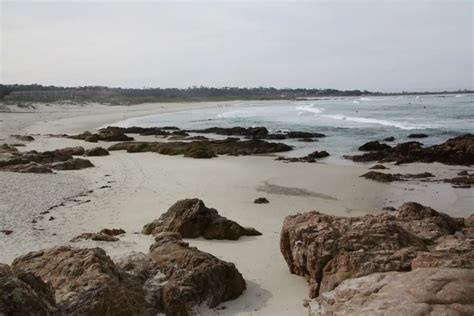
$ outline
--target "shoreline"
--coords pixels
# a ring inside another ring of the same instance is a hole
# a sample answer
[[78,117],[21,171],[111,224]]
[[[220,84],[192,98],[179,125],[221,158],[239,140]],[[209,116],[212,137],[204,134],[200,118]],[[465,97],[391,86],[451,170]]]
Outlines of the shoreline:
[[[316,210],[332,215],[353,216],[380,212],[385,205],[397,207],[408,201],[415,201],[456,217],[472,214],[472,189],[454,189],[448,184],[417,181],[383,184],[360,178],[372,164],[357,164],[345,166],[330,164],[284,163],[267,156],[228,157],[222,156],[208,160],[203,160],[150,153],[128,153],[120,151],[104,157],[89,157],[96,167],[77,171],[63,171],[50,175],[35,175],[0,172],[0,183],[4,183],[0,196],[0,223],[12,223],[4,229],[14,230],[10,236],[0,235],[5,250],[0,258],[0,262],[11,263],[12,259],[29,251],[62,244],[84,247],[102,247],[114,259],[132,251],[146,251],[153,238],[138,233],[145,224],[157,218],[178,200],[195,197],[203,200],[208,207],[216,208],[220,214],[245,226],[252,226],[262,232],[263,236],[242,238],[236,241],[185,239],[189,243],[222,259],[234,263],[247,281],[248,287],[244,294],[235,300],[222,303],[227,309],[212,312],[222,315],[241,314],[306,315],[308,310],[302,305],[307,296],[308,286],[304,278],[290,274],[279,248],[279,236],[284,217],[295,213]],[[45,134],[78,133],[118,121],[116,119],[218,106],[215,102],[203,104],[151,104],[128,106],[113,106],[93,105],[81,107],[62,106],[53,113],[42,107],[35,112],[21,113],[5,113],[6,123],[0,130],[0,138],[7,139],[10,134],[32,133],[36,140],[19,149],[44,151],[71,146],[82,146],[87,149],[98,146],[107,147],[113,143],[89,143],[79,140],[49,137]],[[415,163],[401,166],[389,165],[392,172],[409,173],[427,171],[439,175],[453,175],[462,170],[474,170],[470,167]],[[127,234],[117,242],[111,243],[90,241],[68,242],[71,238],[82,233],[98,231],[103,228],[124,228]],[[31,223],[33,217],[73,196],[75,200],[53,208],[44,218],[36,223]],[[252,200],[261,196],[267,197],[271,203],[262,205],[254,204]],[[297,195],[298,189],[310,192],[309,196]],[[154,140],[154,136],[142,136],[148,140]],[[76,196],[90,190],[94,191],[82,196]]]

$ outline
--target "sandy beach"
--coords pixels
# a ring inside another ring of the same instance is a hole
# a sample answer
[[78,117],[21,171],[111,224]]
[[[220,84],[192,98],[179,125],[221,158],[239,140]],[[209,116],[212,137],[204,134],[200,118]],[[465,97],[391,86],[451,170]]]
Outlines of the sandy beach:
[[[1,249],[0,262],[10,264],[13,259],[29,251],[65,244],[83,247],[102,247],[114,259],[134,251],[147,251],[153,237],[140,234],[143,225],[157,218],[178,200],[186,198],[199,198],[225,216],[245,226],[255,227],[264,235],[256,237],[243,237],[236,241],[223,241],[198,239],[185,239],[189,243],[222,259],[234,263],[247,282],[247,290],[237,299],[225,302],[216,309],[205,313],[224,315],[307,315],[307,309],[302,305],[307,297],[308,286],[304,278],[290,274],[286,263],[280,252],[279,241],[283,220],[287,215],[314,210],[333,215],[352,216],[381,212],[382,208],[389,206],[397,207],[408,201],[415,201],[456,217],[465,217],[472,213],[474,202],[472,189],[453,189],[450,184],[415,181],[387,183],[380,183],[360,178],[373,164],[360,163],[341,165],[319,162],[314,164],[277,162],[274,156],[221,156],[211,159],[196,159],[152,153],[127,153],[123,151],[113,151],[110,156],[89,158],[96,167],[75,171],[62,171],[52,174],[24,174],[0,171],[0,229],[13,230],[9,236],[0,234]],[[11,134],[32,135],[35,140],[18,149],[43,151],[72,146],[82,146],[87,149],[98,145],[106,148],[114,143],[89,143],[79,140],[48,136],[50,134],[75,134],[96,129],[121,120],[153,114],[219,106],[219,103],[168,103],[130,106],[110,106],[97,104],[77,105],[39,105],[34,109],[11,109],[0,113],[0,143],[14,143]],[[452,177],[462,170],[474,171],[469,167],[414,163],[400,166],[388,164],[392,172],[409,173],[432,172],[438,179]],[[94,232],[104,228],[123,228],[127,233],[117,242],[111,243],[95,241],[69,242],[71,238],[85,232]],[[266,197],[270,204],[253,204],[257,197]],[[156,136],[138,136],[137,140],[154,140]]]

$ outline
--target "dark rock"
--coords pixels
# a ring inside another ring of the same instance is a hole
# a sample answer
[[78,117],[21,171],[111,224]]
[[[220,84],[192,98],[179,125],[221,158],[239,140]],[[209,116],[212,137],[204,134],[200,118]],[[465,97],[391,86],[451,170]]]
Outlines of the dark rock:
[[39,277],[31,273],[20,271],[13,271],[8,265],[0,264],[0,314],[5,315],[52,315],[57,311],[54,290],[50,284],[46,283]]
[[469,174],[467,170],[462,170],[464,171],[460,171],[457,175],[462,176],[468,176]]
[[133,141],[134,139],[124,134],[121,130],[117,129],[103,129],[96,133],[91,133],[87,131],[81,134],[68,136],[68,138],[84,140],[85,141],[90,142],[107,141],[105,142],[116,141]]
[[119,239],[113,235],[108,234],[103,232],[99,232],[97,233],[84,233],[79,235],[75,237],[70,240],[71,242],[75,242],[81,240],[105,241],[108,242],[118,241]]
[[112,236],[116,236],[121,235],[126,233],[124,229],[118,228],[120,229],[103,229],[99,232]]
[[372,142],[368,142],[358,148],[361,151],[380,151],[385,150],[393,148],[392,147],[386,144],[378,142],[379,141],[370,141]]
[[387,142],[395,141],[395,137],[391,136],[390,137],[384,138],[383,141],[389,141]]
[[78,158],[74,158],[63,162],[59,162],[53,163],[49,165],[52,169],[59,170],[78,170],[91,167],[95,167],[94,166],[89,160],[85,159]]
[[370,171],[360,176],[370,180],[372,180],[380,182],[385,182],[402,181],[401,177],[395,174],[391,174],[374,171]]
[[272,143],[260,140],[251,140],[241,141],[229,138],[225,140],[202,141],[182,142],[135,142],[119,143],[109,147],[109,150],[125,150],[130,153],[135,152],[155,152],[166,155],[185,155],[189,157],[197,157],[228,154],[236,156],[241,155],[250,155],[290,151],[292,147],[282,143]]
[[368,169],[380,170],[387,169],[390,169],[385,166],[380,164],[377,164],[375,165]]
[[143,227],[142,233],[147,235],[151,234],[156,235],[165,232],[178,232],[185,238],[195,238],[202,236],[206,239],[225,239],[236,240],[243,236],[249,236],[262,235],[253,228],[246,228],[224,217],[220,216],[216,210],[205,206],[204,202],[198,199],[185,199],[177,202],[169,208],[167,212],[161,215],[160,218],[148,224]]
[[96,148],[89,149],[85,151],[85,156],[104,156],[109,155],[109,153],[106,149],[99,147],[94,147]]
[[362,155],[348,156],[344,156],[345,158],[360,162],[365,161],[395,162],[398,164],[416,162],[423,162],[425,163],[438,162],[451,165],[470,165],[474,164],[474,135],[470,134],[465,135],[450,139],[441,144],[423,148],[421,143],[417,142],[411,142],[399,144],[390,149],[376,152],[370,152]]
[[416,134],[416,133],[414,134],[410,134],[406,137],[411,138],[425,138],[429,137],[429,135],[420,133]]
[[254,200],[255,205],[256,204],[267,204],[269,203],[268,199],[267,199],[264,197],[260,197]]
[[283,157],[279,157],[275,160],[281,160],[289,162],[304,162],[315,163],[317,159],[324,158],[329,156],[329,153],[325,151],[316,151],[303,157],[289,157],[291,158]]
[[6,235],[9,235],[13,233],[13,231],[11,230],[0,230],[0,232]]

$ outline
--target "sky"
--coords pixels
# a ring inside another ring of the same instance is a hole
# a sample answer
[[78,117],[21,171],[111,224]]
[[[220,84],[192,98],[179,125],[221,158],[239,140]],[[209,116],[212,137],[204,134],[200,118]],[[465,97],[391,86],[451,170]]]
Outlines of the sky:
[[0,0],[1,20],[1,46],[0,83],[7,84],[19,83],[70,86],[94,85],[140,88],[144,87],[233,86],[250,87],[364,89],[372,91],[409,91],[474,89],[474,19],[474,1],[423,1],[419,0],[405,1],[248,1],[62,1],[51,2],[26,0],[8,1]]

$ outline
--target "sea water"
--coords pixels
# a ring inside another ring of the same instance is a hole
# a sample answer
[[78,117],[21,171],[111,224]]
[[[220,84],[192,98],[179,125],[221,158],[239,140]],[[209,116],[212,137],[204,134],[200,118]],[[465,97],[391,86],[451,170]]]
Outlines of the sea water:
[[271,132],[284,131],[302,131],[323,133],[328,136],[315,142],[308,143],[295,140],[284,140],[296,148],[285,156],[301,156],[316,150],[327,150],[331,155],[330,162],[342,163],[341,155],[355,153],[358,147],[368,141],[381,140],[392,135],[396,140],[390,145],[411,140],[407,136],[413,133],[424,133],[430,137],[418,140],[427,146],[442,142],[449,138],[468,133],[474,133],[474,94],[459,94],[457,95],[419,95],[367,97],[324,98],[296,101],[266,101],[262,102],[250,101],[234,102],[230,105],[223,102],[214,108],[191,110],[140,117],[119,122],[113,125],[125,127],[130,126],[152,127],[176,126],[182,129],[199,129],[216,126],[221,127],[241,126],[245,127],[266,126]]

